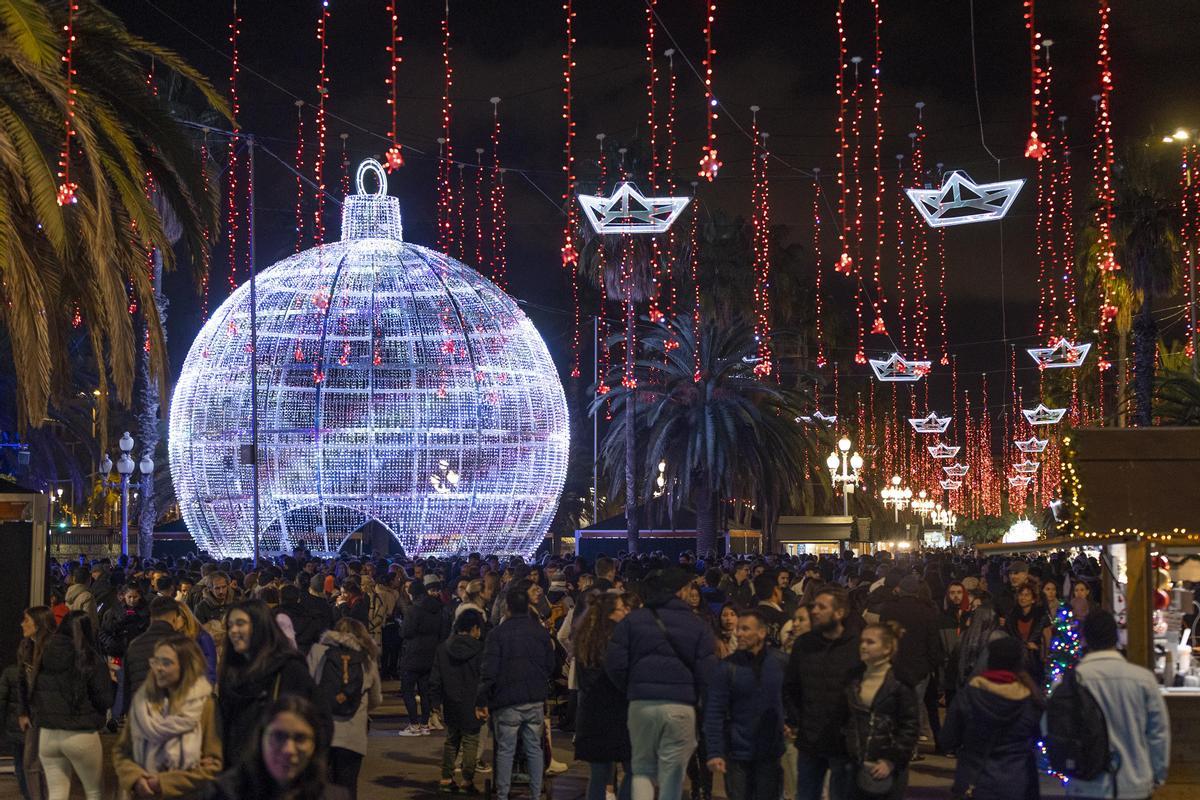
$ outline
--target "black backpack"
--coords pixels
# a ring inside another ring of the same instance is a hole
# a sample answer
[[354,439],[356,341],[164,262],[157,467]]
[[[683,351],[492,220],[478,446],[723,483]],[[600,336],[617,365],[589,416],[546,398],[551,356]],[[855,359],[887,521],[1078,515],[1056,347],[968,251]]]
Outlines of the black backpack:
[[348,720],[357,713],[363,698],[365,678],[364,657],[361,651],[339,646],[332,646],[325,652],[318,681],[318,695],[323,698],[333,717],[338,720]]
[[1050,765],[1054,770],[1074,779],[1090,780],[1110,771],[1112,762],[1107,725],[1103,710],[1093,695],[1078,679],[1075,670],[1069,670],[1050,696],[1046,705],[1046,734],[1044,742]]

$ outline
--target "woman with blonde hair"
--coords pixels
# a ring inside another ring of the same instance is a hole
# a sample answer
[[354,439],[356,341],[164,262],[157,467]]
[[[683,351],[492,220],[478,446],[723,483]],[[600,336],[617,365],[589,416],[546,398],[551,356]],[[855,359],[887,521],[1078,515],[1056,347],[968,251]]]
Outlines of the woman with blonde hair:
[[135,694],[130,705],[128,723],[122,729],[113,752],[113,763],[121,791],[132,797],[178,798],[193,795],[214,779],[223,765],[223,751],[212,685],[205,675],[206,663],[198,645],[186,633],[169,635],[156,644],[150,663],[150,674]]
[[210,634],[203,627],[185,602],[179,602],[179,615],[182,622],[181,632],[196,642],[204,658],[206,664],[205,675],[209,682],[215,686],[217,680],[218,652],[216,644]]
[[316,698],[319,704],[323,699],[332,713],[333,733],[329,755],[329,780],[332,785],[344,788],[352,799],[356,797],[358,777],[367,749],[368,712],[382,704],[381,680],[379,670],[379,650],[367,627],[357,620],[344,616],[312,646],[308,655],[308,668],[316,684]]

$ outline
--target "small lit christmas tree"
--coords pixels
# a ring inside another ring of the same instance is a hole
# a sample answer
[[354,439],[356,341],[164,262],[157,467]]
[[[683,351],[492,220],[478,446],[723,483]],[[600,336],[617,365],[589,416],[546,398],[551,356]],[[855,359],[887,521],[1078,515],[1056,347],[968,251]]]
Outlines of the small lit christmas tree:
[[1048,694],[1061,681],[1064,675],[1078,663],[1082,649],[1079,632],[1079,623],[1068,605],[1060,604],[1052,621],[1053,628],[1047,660],[1047,667],[1045,681],[1045,688]]

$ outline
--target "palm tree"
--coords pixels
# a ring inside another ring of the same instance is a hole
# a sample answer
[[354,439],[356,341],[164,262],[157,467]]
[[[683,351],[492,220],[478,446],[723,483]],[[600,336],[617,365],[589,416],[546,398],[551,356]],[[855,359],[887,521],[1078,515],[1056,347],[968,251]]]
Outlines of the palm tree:
[[1156,379],[1153,414],[1166,425],[1187,426],[1200,426],[1200,380],[1193,376],[1189,366],[1181,370],[1170,370]]
[[51,397],[69,388],[68,354],[75,311],[80,311],[99,380],[102,418],[106,415],[109,377],[121,404],[130,404],[141,341],[128,308],[132,300],[145,317],[155,380],[165,380],[166,349],[146,265],[147,252],[156,248],[168,269],[176,261],[163,221],[145,187],[146,175],[180,222],[181,242],[199,279],[206,229],[217,229],[217,193],[205,182],[190,139],[145,81],[151,59],[163,72],[174,72],[196,87],[207,103],[227,115],[226,105],[207,80],[174,53],[131,34],[116,16],[90,2],[75,13],[73,152],[71,179],[78,184],[77,203],[58,206],[55,161],[63,142],[68,93],[61,57],[67,3],[0,0],[0,268],[5,276],[7,300],[0,308],[19,382],[16,397],[20,427],[41,425]]
[[[643,356],[636,361],[637,388],[622,387],[619,380],[609,382],[616,388],[593,403],[593,414],[611,400],[614,417],[601,447],[615,489],[624,489],[627,505],[647,500],[655,490],[659,463],[665,463],[664,478],[676,502],[689,504],[696,513],[699,553],[715,548],[719,500],[752,490],[766,529],[785,504],[801,499],[809,464],[818,464],[827,444],[795,420],[812,404],[809,393],[757,378],[753,371],[756,348],[752,329],[742,321],[731,324],[703,323],[698,342],[688,315],[644,325],[639,335]],[[627,482],[625,470],[616,468],[625,454],[625,437],[632,431],[644,444],[640,484]]]

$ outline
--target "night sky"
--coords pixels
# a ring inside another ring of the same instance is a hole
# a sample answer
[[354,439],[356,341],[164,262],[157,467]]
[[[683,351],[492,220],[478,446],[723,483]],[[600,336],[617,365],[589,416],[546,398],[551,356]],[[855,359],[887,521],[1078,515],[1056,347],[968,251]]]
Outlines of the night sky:
[[[563,23],[562,3],[543,0],[455,0],[451,4],[455,157],[474,162],[476,146],[488,147],[492,95],[502,96],[502,161],[522,174],[508,174],[510,290],[523,301],[561,365],[566,360],[568,299],[560,268],[563,122],[561,118]],[[750,214],[750,161],[750,105],[761,105],[760,123],[771,135],[772,222],[790,227],[790,240],[809,240],[812,166],[820,166],[830,192],[836,175],[834,2],[719,0],[715,31],[717,96],[727,111],[716,124],[723,167],[715,184],[701,186],[699,196],[708,208]],[[997,178],[997,167],[982,145],[972,76],[970,6],[966,0],[883,1],[884,162],[894,170],[894,153],[908,152],[916,100],[926,102],[927,161],[965,170],[980,182]],[[1034,255],[1034,187],[1028,184],[1003,224],[967,226],[947,234],[951,340],[963,374],[1002,370],[1008,357],[1001,339],[1001,262],[1010,342],[1033,346],[1037,267]],[[1200,62],[1195,54],[1200,8],[1193,0],[1162,0],[1152,3],[1116,2],[1111,37],[1115,82],[1113,117],[1118,150],[1181,127],[1200,127]],[[626,141],[644,133],[646,111],[645,4],[636,0],[577,0],[575,98],[579,176],[584,183],[595,178],[596,133]],[[242,126],[289,163],[295,150],[296,98],[316,101],[318,1],[242,2]],[[389,118],[385,100],[388,32],[385,0],[332,0],[329,39],[329,185],[337,187],[342,133],[347,133],[351,164],[385,150]],[[434,242],[436,136],[441,135],[440,1],[397,0],[403,36],[399,130],[408,165],[391,177],[391,193],[400,196],[407,239],[427,245]],[[1033,177],[1033,163],[1022,156],[1029,125],[1029,53],[1020,0],[978,0],[974,6],[979,100],[987,146],[999,159],[1002,178]],[[1097,90],[1095,1],[1058,0],[1038,4],[1038,28],[1053,41],[1054,101],[1073,142],[1077,210],[1084,206],[1092,127],[1092,96]],[[135,31],[178,50],[223,89],[227,86],[229,1],[114,0],[110,4]],[[691,181],[704,135],[701,83],[685,61],[701,69],[703,0],[659,0],[658,53],[674,45],[680,86],[677,159],[681,184]],[[259,267],[265,267],[292,252],[295,179],[269,157],[259,157]],[[195,291],[181,274],[169,280],[171,361],[176,371],[200,323]],[[847,2],[850,54],[871,55],[868,2]],[[1021,354],[1022,378],[1032,385],[1037,372]],[[225,269],[215,264],[212,285],[223,286]],[[848,366],[853,352],[834,354]],[[224,298],[214,289],[212,308]],[[828,313],[854,314],[849,306]],[[874,337],[877,353],[887,343]]]

